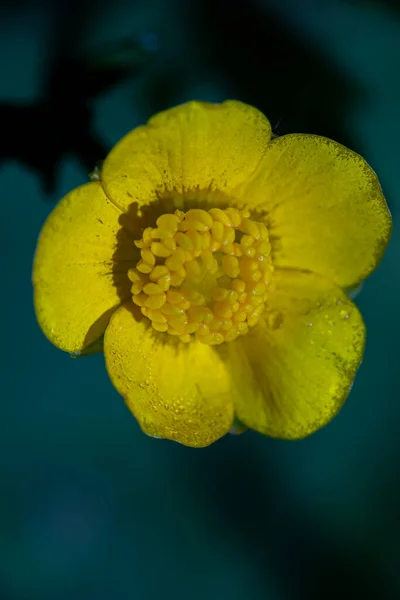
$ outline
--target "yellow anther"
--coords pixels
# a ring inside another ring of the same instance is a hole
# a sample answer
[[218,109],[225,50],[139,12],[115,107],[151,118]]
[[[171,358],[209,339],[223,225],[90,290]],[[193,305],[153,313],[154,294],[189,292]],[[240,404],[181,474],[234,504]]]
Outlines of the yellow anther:
[[221,342],[225,341],[224,335],[218,332],[213,332],[206,336],[205,335],[203,342],[210,345],[217,345],[223,343]]
[[245,281],[252,281],[252,276],[254,272],[258,271],[258,262],[252,258],[246,257],[240,258],[240,274]]
[[147,295],[143,293],[139,293],[138,295],[134,295],[133,297],[133,301],[136,305],[140,307],[144,306],[145,302],[148,298],[148,296]]
[[209,232],[207,231],[203,233],[202,240],[202,248],[203,250],[207,250],[210,248],[211,244],[211,236]]
[[233,320],[236,324],[238,322],[244,321],[247,319],[247,315],[246,311],[242,310],[238,310],[233,316]]
[[216,318],[214,317],[212,321],[211,321],[209,325],[210,331],[217,331],[221,329],[223,325],[224,321],[221,319]]
[[166,332],[168,329],[168,324],[166,323],[162,323],[153,321],[152,324],[153,329],[154,329],[159,332]]
[[203,323],[198,327],[197,331],[197,335],[201,338],[206,336],[209,335],[210,331],[209,326]]
[[168,321],[167,320],[166,316],[162,314],[160,310],[151,309],[147,309],[147,315],[151,321],[153,321],[161,323],[165,323]]
[[228,331],[232,328],[233,324],[233,321],[230,319],[225,319],[222,323],[222,330],[224,331]]
[[179,304],[185,300],[185,296],[180,292],[175,290],[170,289],[167,293],[166,297],[169,303],[174,304]]
[[165,292],[169,289],[171,280],[171,276],[169,273],[161,277],[157,280],[157,283],[160,288],[163,292]]
[[245,219],[241,224],[240,229],[242,232],[252,236],[256,239],[260,238],[261,237],[259,228],[257,223],[249,219]]
[[164,293],[163,294],[148,296],[145,302],[145,306],[148,308],[154,309],[158,309],[162,307],[164,305],[166,301],[166,297]]
[[239,335],[239,333],[235,327],[233,327],[228,331],[226,332],[225,337],[225,341],[232,341],[236,339]]
[[229,289],[218,287],[217,287],[212,290],[211,295],[211,296],[214,301],[222,301],[228,298],[229,294]]
[[259,283],[249,284],[247,288],[247,292],[253,295],[261,295],[265,293],[267,289],[267,288],[264,282],[257,282]]
[[218,208],[213,208],[209,210],[209,213],[215,222],[216,221],[220,222],[224,225],[229,227],[232,224],[229,215],[224,211]]
[[158,295],[162,293],[162,291],[158,284],[154,283],[148,283],[143,287],[143,291],[148,295]]
[[129,269],[128,273],[128,277],[131,282],[134,283],[139,281],[141,282],[145,281],[145,280],[141,274],[139,273],[134,269]]
[[184,223],[188,226],[188,229],[193,230],[199,231],[200,232],[204,232],[208,230],[208,226],[204,223],[202,221],[198,221],[193,219],[194,220],[189,220]]
[[172,238],[167,238],[163,240],[163,243],[165,247],[173,251],[176,250],[176,242],[173,236]]
[[173,328],[169,326],[167,330],[170,335],[179,336],[183,335],[182,334],[182,330],[178,331]]
[[192,340],[191,336],[187,333],[184,334],[180,336],[180,341],[184,343],[188,343]]
[[185,327],[185,331],[187,334],[191,334],[195,333],[198,329],[200,325],[200,323],[195,321],[191,322],[189,322]]
[[235,278],[240,274],[239,259],[234,256],[226,255],[221,258],[221,263],[225,273],[231,278]]
[[137,281],[132,284],[131,289],[132,294],[136,295],[140,293],[142,291],[143,287],[143,283],[141,281]]
[[143,231],[142,240],[145,246],[149,246],[152,242],[152,233],[153,229],[152,227],[148,227]]
[[222,252],[225,254],[235,256],[235,248],[233,244],[226,244],[220,248],[221,252]]
[[189,230],[191,231],[188,231],[187,235],[192,241],[194,250],[199,251],[201,251],[203,247],[202,235],[197,231],[193,230]]
[[185,300],[178,305],[178,306],[185,311],[189,309],[191,306],[191,302],[187,300]]
[[201,306],[205,304],[206,303],[206,299],[204,295],[200,292],[198,290],[189,288],[185,288],[184,290],[183,288],[183,293],[187,301],[192,305],[197,306]]
[[261,296],[259,296],[255,295],[250,298],[249,301],[252,306],[258,306],[264,303],[264,298]]
[[227,245],[231,245],[235,241],[235,237],[236,233],[235,234],[235,229],[226,227],[222,238],[221,243],[223,246]]
[[141,250],[141,256],[143,260],[144,261],[149,264],[153,266],[155,265],[155,261],[156,261],[155,257],[151,251],[147,248],[145,248]]
[[194,280],[198,279],[201,275],[202,271],[201,267],[197,260],[193,260],[193,261],[186,263],[185,268],[186,266],[187,278],[190,280]]
[[256,255],[256,248],[253,246],[249,246],[251,247],[243,248],[242,253],[245,256],[251,257],[255,257]]
[[247,333],[248,329],[248,326],[246,322],[241,322],[236,325],[237,331],[241,334]]
[[182,343],[187,343],[194,339],[214,345],[233,340],[247,332],[249,327],[255,325],[265,308],[272,285],[271,278],[273,271],[270,255],[270,247],[267,229],[263,223],[251,220],[249,212],[232,208],[225,209],[215,208],[208,211],[196,208],[185,212],[177,209],[174,214],[162,214],[157,220],[155,228],[146,228],[141,239],[134,242],[141,251],[141,259],[135,268],[127,272],[132,285],[133,302],[139,306],[142,314],[150,320],[155,330],[177,336]]
[[156,228],[152,230],[151,236],[153,240],[158,240],[156,239],[162,240],[165,244],[165,241],[170,239],[174,236],[174,232],[170,230],[164,229]]
[[238,293],[243,293],[246,289],[246,284],[243,280],[239,279],[234,279],[232,282],[232,289]]
[[256,282],[260,281],[261,277],[262,279],[262,274],[260,270],[257,270],[252,273],[249,279],[249,281]]
[[211,229],[213,238],[218,241],[220,242],[223,238],[225,230],[224,224],[218,221],[214,221]]
[[266,255],[270,253],[271,247],[269,243],[264,241],[262,241],[258,243],[256,247],[257,253],[260,255]]
[[140,273],[146,274],[150,273],[152,269],[152,265],[142,260],[141,260],[137,263],[136,268]]
[[176,273],[184,278],[186,278],[186,269],[184,265],[183,265],[178,269],[177,269]]
[[227,208],[225,211],[228,216],[230,219],[232,226],[236,228],[240,226],[242,219],[242,217],[240,213],[237,209],[231,208]]
[[210,269],[214,264],[215,260],[212,252],[210,251],[204,251],[201,256],[201,260],[203,265],[208,269]]
[[258,321],[260,316],[265,308],[262,306],[259,307],[253,310],[253,312],[248,315],[247,324],[247,325],[251,327],[255,325]]
[[151,250],[153,254],[157,257],[165,258],[171,255],[172,254],[172,250],[166,247],[163,243],[157,242],[153,242],[151,245]]
[[249,235],[243,235],[240,241],[240,244],[242,248],[248,248],[254,244],[255,243],[255,239],[253,236]]
[[150,280],[152,281],[156,281],[161,277],[169,274],[169,270],[166,266],[162,265],[156,265],[152,270],[149,276]]
[[178,232],[175,237],[176,242],[178,246],[188,251],[192,251],[194,247],[194,243],[191,237],[186,234],[182,232]]
[[168,316],[176,316],[184,313],[184,312],[179,306],[166,303],[161,309],[162,313]]
[[170,282],[171,286],[178,287],[182,284],[185,278],[185,276],[180,275],[177,273],[173,273],[171,276]]
[[201,222],[207,226],[209,228],[211,227],[213,223],[213,219],[211,215],[206,211],[201,209],[190,209],[186,214],[186,219],[192,221],[197,221]]
[[168,320],[168,322],[173,328],[177,330],[179,328],[183,327],[187,322],[188,321],[187,316],[183,310],[182,314],[180,314],[176,316],[171,316]]
[[171,214],[164,214],[157,218],[156,224],[159,229],[170,231],[174,233],[177,231],[178,227],[179,220],[177,215]]
[[223,301],[219,302],[214,303],[214,312],[216,316],[221,318],[224,319],[228,319],[232,317],[233,315],[232,307],[229,302]]
[[232,290],[230,290],[227,297],[228,302],[229,302],[232,304],[236,303],[238,298],[238,294],[236,291]]
[[269,238],[268,230],[266,226],[263,224],[262,223],[258,223],[259,227],[260,236],[262,240],[268,240]]
[[174,271],[178,270],[184,264],[186,257],[185,251],[183,249],[179,248],[178,248],[167,258],[165,262],[165,266]]
[[187,313],[190,320],[195,322],[202,323],[209,323],[213,320],[214,316],[212,312],[209,308],[200,306],[193,306],[188,309]]

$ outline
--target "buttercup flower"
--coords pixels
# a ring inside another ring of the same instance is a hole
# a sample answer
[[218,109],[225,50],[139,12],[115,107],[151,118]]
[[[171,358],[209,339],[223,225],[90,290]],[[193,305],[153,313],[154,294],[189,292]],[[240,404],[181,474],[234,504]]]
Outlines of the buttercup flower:
[[362,357],[365,332],[361,315],[343,290],[359,284],[377,267],[391,232],[391,219],[375,173],[359,155],[322,136],[296,134],[274,137],[268,120],[256,109],[234,100],[218,104],[191,102],[156,115],[147,124],[132,131],[113,148],[103,164],[99,181],[92,181],[70,192],[50,215],[40,235],[33,270],[35,308],[40,325],[51,342],[69,353],[84,354],[100,349],[103,339],[106,365],[111,379],[146,433],[196,447],[207,446],[230,431],[235,415],[244,425],[270,436],[291,439],[307,436],[330,421],[346,399]]

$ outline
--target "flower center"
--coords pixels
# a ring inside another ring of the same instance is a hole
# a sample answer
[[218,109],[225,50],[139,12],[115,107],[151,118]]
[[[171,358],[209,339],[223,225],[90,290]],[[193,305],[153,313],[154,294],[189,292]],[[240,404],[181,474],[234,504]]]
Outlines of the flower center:
[[157,228],[148,227],[144,230],[142,238],[134,243],[141,251],[141,259],[134,269],[129,269],[128,276],[132,283],[133,302],[140,307],[143,315],[150,319],[153,329],[179,337],[182,342],[189,342],[193,339],[213,345],[232,340],[245,333],[256,323],[264,310],[273,269],[271,261],[268,231],[265,225],[249,218],[250,213],[232,208],[223,209],[213,208],[209,210],[193,209],[186,212],[176,210],[174,214],[164,214],[156,220]]

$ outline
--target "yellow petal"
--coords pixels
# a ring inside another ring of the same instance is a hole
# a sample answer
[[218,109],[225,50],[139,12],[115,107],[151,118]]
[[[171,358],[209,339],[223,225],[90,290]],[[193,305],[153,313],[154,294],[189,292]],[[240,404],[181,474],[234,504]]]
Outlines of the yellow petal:
[[255,108],[236,101],[227,101],[221,104],[213,104],[193,101],[161,113],[153,117],[146,126],[139,127],[124,137],[109,154],[103,166],[102,175],[107,195],[124,210],[132,203],[146,205],[168,192],[177,192],[205,190],[227,193],[247,180],[255,171],[271,139],[271,128],[268,120]]
[[310,135],[293,134],[277,138],[271,143],[255,177],[248,186],[243,186],[238,195],[246,198],[249,208],[267,213],[267,220],[273,244],[274,263],[279,266],[304,269],[319,273],[331,279],[342,287],[354,286],[369,275],[377,265],[389,240],[391,229],[391,218],[376,175],[362,157],[341,145],[326,138]]
[[127,277],[127,270],[136,264],[138,250],[133,248],[132,240],[120,223],[120,211],[106,198],[101,186],[97,181],[80,187],[68,194],[51,213],[43,227],[38,243],[33,269],[34,299],[38,321],[49,340],[61,349],[71,352],[80,352],[101,337],[112,313],[130,294],[130,283]]
[[105,334],[104,349],[107,368],[112,382],[122,395],[144,432],[152,436],[174,440],[188,446],[197,447],[207,446],[227,433],[233,421],[233,408],[229,375],[224,364],[212,347],[198,342],[182,344],[167,334],[161,334],[152,330],[147,319],[141,320],[130,303],[120,308],[113,316]]
[[342,406],[348,394],[363,354],[365,332],[362,318],[356,307],[341,290],[324,278],[311,273],[304,273],[293,270],[277,270],[277,291],[269,297],[269,314],[246,335],[227,345],[233,382],[234,405],[239,419],[248,426],[262,433],[275,437],[290,439],[301,438],[310,434],[330,421]]

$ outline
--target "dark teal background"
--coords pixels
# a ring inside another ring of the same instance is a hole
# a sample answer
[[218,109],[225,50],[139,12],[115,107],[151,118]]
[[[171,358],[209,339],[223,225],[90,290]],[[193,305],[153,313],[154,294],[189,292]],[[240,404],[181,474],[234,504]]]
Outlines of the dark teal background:
[[[0,481],[0,600],[109,600],[172,598],[179,600],[285,600],[330,598],[394,599],[400,597],[400,427],[399,350],[400,247],[397,229],[400,189],[400,10],[395,2],[299,0],[245,2],[162,0],[83,2],[9,2],[0,8],[0,189],[1,356]],[[31,267],[38,231],[54,205],[68,190],[87,180],[88,171],[74,151],[81,143],[79,126],[75,144],[65,142],[66,132],[77,120],[74,101],[82,94],[82,83],[72,71],[55,109],[53,99],[42,118],[8,116],[4,104],[19,105],[20,114],[45,95],[44,83],[51,68],[60,74],[57,52],[87,52],[99,43],[139,38],[151,50],[143,65],[110,88],[98,90],[88,105],[98,147],[110,148],[121,136],[159,110],[193,98],[216,101],[231,97],[254,104],[265,112],[279,132],[308,131],[332,137],[363,154],[378,173],[394,217],[394,233],[384,259],[357,298],[368,328],[367,350],[348,402],[332,424],[304,441],[282,442],[249,432],[241,436],[228,436],[207,449],[197,450],[144,436],[107,378],[102,355],[73,360],[47,342],[36,323],[32,305]],[[45,185],[43,156],[59,167],[53,185]],[[36,169],[23,162],[28,146],[37,158]]]

